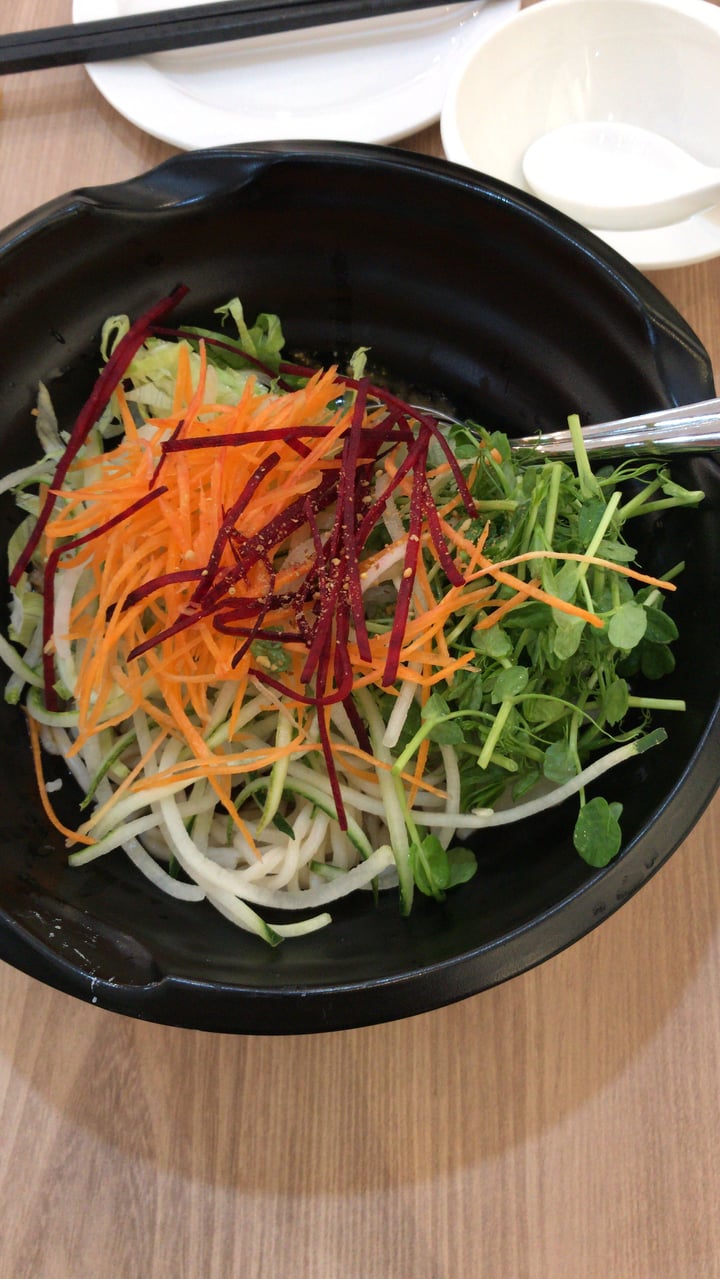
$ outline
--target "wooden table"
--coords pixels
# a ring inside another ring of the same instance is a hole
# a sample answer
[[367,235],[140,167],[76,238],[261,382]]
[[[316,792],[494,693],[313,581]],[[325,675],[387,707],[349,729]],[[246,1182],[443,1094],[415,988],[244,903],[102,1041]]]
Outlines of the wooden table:
[[[3,1279],[368,1279],[706,1279],[720,1275],[720,892],[718,799],[679,852],[632,901],[594,933],[535,972],[450,1008],[378,1028],[304,1038],[229,1038],[135,1023],[51,991],[4,965],[0,974],[0,1274]],[[122,179],[145,170],[171,152],[115,115],[79,68],[17,76],[2,83],[0,224],[70,187]],[[720,260],[654,275],[654,280],[700,334],[720,374]],[[70,0],[3,0],[2,23],[5,30],[68,20]],[[406,145],[440,155],[438,131],[431,128]]]

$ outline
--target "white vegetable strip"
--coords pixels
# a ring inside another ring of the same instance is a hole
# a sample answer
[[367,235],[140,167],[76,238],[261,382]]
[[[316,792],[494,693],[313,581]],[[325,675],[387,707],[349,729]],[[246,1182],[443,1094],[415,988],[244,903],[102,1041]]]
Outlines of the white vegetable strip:
[[[280,901],[274,892],[246,882],[242,884],[243,898],[257,905],[293,909],[315,908],[326,905],[368,883],[393,862],[392,850],[386,845],[377,850],[365,861],[331,882],[296,893],[285,892]],[[239,886],[237,877],[234,873],[214,864],[200,854],[186,830],[174,801],[168,797],[159,801],[162,819],[181,865],[191,877],[210,894],[218,892],[237,894]]]
[[[446,786],[448,797],[446,803],[446,812],[458,812],[460,808],[461,794],[461,783],[456,753],[447,745],[441,745],[440,749],[445,770]],[[439,837],[442,845],[447,848],[452,840],[453,830],[448,830],[441,833]]]
[[[417,689],[411,682],[405,682],[401,687],[386,726],[382,741],[385,747],[392,749],[396,746],[404,726],[411,706],[416,697]],[[411,665],[411,669],[420,669],[415,665]]]
[[70,694],[74,694],[77,677],[77,670],[74,657],[68,637],[71,609],[76,590],[84,571],[84,564],[71,564],[58,573],[55,600],[53,638],[57,668],[62,682]]
[[123,841],[122,845],[128,857],[150,882],[170,895],[181,900],[196,902],[202,900],[205,895],[202,889],[194,883],[188,883],[169,875],[155,858],[148,853],[137,839],[130,838]]

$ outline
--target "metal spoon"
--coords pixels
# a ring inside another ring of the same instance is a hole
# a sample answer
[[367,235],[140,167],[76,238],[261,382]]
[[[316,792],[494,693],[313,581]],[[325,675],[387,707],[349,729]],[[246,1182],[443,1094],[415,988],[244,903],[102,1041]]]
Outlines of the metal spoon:
[[620,230],[638,230],[674,224],[720,202],[720,169],[703,164],[669,139],[650,130],[618,121],[584,121],[566,125],[542,135],[528,147],[522,163],[525,179],[536,194],[590,228]]
[[[594,457],[616,457],[626,454],[656,456],[684,453],[703,453],[720,448],[720,397],[685,406],[604,422],[583,427],[583,436],[588,454]],[[567,430],[509,439],[512,450],[530,450],[539,455],[560,458],[573,456],[571,435]],[[439,420],[462,426],[463,421],[447,412],[414,403],[412,409],[429,414]]]

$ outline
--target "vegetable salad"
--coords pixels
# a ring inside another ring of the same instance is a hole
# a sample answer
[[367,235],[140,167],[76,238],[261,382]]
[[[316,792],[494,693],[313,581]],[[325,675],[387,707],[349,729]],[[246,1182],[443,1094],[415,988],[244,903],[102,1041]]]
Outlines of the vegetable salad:
[[[477,871],[471,844],[492,829],[575,797],[574,844],[592,866],[605,865],[621,849],[621,806],[610,797],[585,797],[589,783],[666,736],[650,723],[653,710],[682,711],[683,702],[633,692],[633,675],[660,678],[672,669],[676,626],[664,607],[681,566],[657,580],[635,566],[632,518],[702,498],[675,485],[663,465],[642,461],[590,469],[578,420],[572,419],[575,465],[512,453],[506,437],[473,424],[450,429],[369,378],[363,349],[347,369],[307,367],[284,359],[281,321],[262,314],[249,326],[238,298],[220,308],[217,330],[168,327],[180,288],[132,324],[125,316],[109,318],[102,335],[102,371],[71,429],[57,423],[48,392],[41,386],[35,419],[43,457],[4,479],[24,517],[9,546],[10,626],[0,652],[10,670],[5,699],[25,704],[42,803],[68,841],[70,863],[78,867],[121,848],[153,883],[181,900],[210,902],[223,915],[271,943],[327,925],[333,901],[357,890],[397,889],[404,914],[417,893],[440,900]],[[62,754],[85,795],[76,829],[59,821],[43,779],[43,750]]]

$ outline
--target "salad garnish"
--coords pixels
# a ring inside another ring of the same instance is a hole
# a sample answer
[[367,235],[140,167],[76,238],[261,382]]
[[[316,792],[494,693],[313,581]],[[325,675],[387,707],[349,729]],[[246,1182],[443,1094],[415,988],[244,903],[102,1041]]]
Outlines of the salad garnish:
[[[40,387],[36,416],[43,458],[5,479],[25,517],[9,545],[10,627],[0,652],[10,671],[5,700],[24,700],[43,806],[70,845],[69,862],[78,867],[121,848],[158,887],[189,902],[205,898],[225,916],[273,944],[329,923],[328,905],[355,890],[398,886],[402,912],[410,911],[415,891],[438,900],[477,872],[471,837],[577,796],[574,847],[591,866],[604,866],[621,849],[621,805],[586,790],[602,774],[665,739],[665,728],[651,726],[651,714],[684,710],[682,701],[634,692],[634,677],[658,678],[672,670],[676,625],[664,608],[681,564],[657,578],[641,572],[625,533],[632,517],[670,506],[697,504],[703,494],[678,487],[663,464],[642,461],[590,469],[578,419],[571,419],[576,465],[512,454],[506,437],[471,423],[450,430],[369,377],[366,350],[357,351],[348,369],[287,361],[280,320],[264,313],[249,326],[237,297],[221,309],[218,329],[168,328],[169,316],[186,291],[180,287],[134,323],[122,315],[108,319],[102,334],[103,369],[70,431],[59,426],[46,388]],[[43,776],[42,748],[63,756],[85,794],[74,830],[57,818]]]

